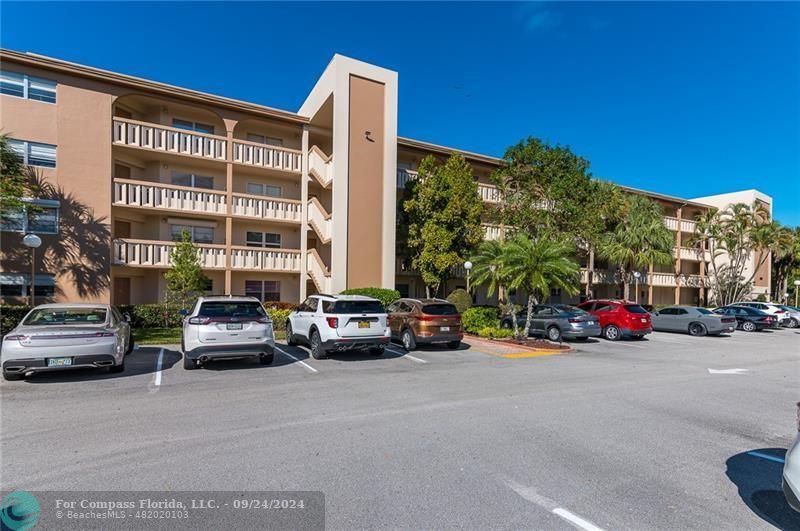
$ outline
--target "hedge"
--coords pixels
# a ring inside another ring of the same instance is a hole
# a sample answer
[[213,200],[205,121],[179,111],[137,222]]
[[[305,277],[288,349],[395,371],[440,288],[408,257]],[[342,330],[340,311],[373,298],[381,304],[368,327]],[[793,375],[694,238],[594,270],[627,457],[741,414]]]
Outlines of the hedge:
[[4,335],[11,331],[15,327],[30,310],[30,306],[12,305],[2,305],[0,308],[0,335]]
[[472,298],[468,292],[463,289],[459,288],[454,290],[447,296],[447,300],[455,305],[458,312],[463,313],[472,306]]
[[508,329],[499,328],[493,327],[487,327],[480,329],[477,333],[478,337],[493,339],[500,339],[509,338],[513,336],[513,331]]
[[478,334],[482,329],[489,328],[499,328],[498,308],[490,306],[473,306],[462,313],[461,318],[463,327],[468,333]]
[[397,300],[401,298],[399,291],[393,289],[377,288],[369,287],[371,288],[353,288],[342,291],[341,294],[346,295],[360,295],[374,298],[380,301],[385,307]]

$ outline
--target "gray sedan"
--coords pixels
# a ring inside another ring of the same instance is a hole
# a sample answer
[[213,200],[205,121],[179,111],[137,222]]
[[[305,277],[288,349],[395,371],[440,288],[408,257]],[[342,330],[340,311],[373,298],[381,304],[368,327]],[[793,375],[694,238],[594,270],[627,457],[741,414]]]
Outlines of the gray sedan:
[[733,333],[736,327],[736,318],[717,315],[706,308],[689,306],[672,306],[654,312],[651,316],[652,328],[657,331],[682,332],[687,333],[693,336],[716,335],[723,333]]
[[3,376],[7,380],[17,380],[35,372],[54,371],[75,368],[93,368],[108,367],[111,372],[124,372],[124,357],[134,348],[129,324],[114,307],[106,304],[44,304],[32,309],[13,330],[4,337],[0,354]]
[[[531,328],[531,334],[543,336],[552,341],[558,341],[562,338],[575,339],[585,339],[589,337],[599,337],[602,332],[598,319],[584,310],[573,306],[561,304],[553,305],[538,305],[533,308]],[[526,313],[523,309],[517,317],[519,328],[525,327]],[[509,315],[500,322],[503,328],[512,328],[512,321]]]

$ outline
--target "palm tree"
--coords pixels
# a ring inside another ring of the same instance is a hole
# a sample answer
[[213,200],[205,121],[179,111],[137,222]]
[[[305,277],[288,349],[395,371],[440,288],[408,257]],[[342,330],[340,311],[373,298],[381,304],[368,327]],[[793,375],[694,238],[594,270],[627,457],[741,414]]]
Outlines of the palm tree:
[[658,204],[643,196],[633,195],[628,199],[627,210],[622,221],[614,230],[603,238],[598,247],[599,254],[620,267],[624,290],[624,299],[630,299],[630,278],[634,270],[648,268],[651,264],[666,265],[672,264],[674,240],[672,232],[664,225],[662,213]]
[[570,295],[578,294],[578,287],[579,264],[574,260],[575,250],[572,244],[564,240],[558,240],[546,234],[532,240],[527,235],[519,234],[504,245],[504,250],[501,261],[503,269],[503,276],[508,279],[508,287],[512,289],[524,289],[528,294],[526,321],[522,337],[528,337],[531,325],[533,306],[538,303],[539,298],[548,294],[552,288],[558,288]]
[[475,255],[470,258],[473,264],[472,275],[472,284],[476,286],[481,285],[487,285],[487,296],[491,297],[497,290],[501,303],[504,296],[504,282],[502,264],[502,258],[504,250],[504,244],[499,240],[487,240],[480,244]]

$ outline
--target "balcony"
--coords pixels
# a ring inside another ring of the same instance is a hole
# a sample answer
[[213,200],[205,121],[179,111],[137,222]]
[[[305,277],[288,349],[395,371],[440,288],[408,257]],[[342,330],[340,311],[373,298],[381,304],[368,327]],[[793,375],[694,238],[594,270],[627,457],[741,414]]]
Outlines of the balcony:
[[[175,242],[126,239],[114,239],[113,244],[113,261],[115,265],[120,265],[140,267],[167,268],[171,267],[170,256],[175,246]],[[226,268],[225,245],[197,245],[202,267],[209,269],[222,269]]]
[[307,267],[310,278],[315,285],[318,291],[322,293],[331,293],[331,278],[330,273],[321,258],[316,249],[310,249],[307,254]]
[[506,229],[498,225],[483,223],[482,227],[484,231],[484,238],[487,240],[498,240],[502,239],[505,235]]
[[113,144],[163,153],[176,154],[224,162],[227,158],[227,138],[185,130],[157,124],[137,121],[123,118],[114,117],[112,128],[112,138]]
[[231,250],[232,254],[232,270],[239,270],[262,271],[279,272],[300,272],[301,266],[301,252],[297,250],[274,249],[238,246],[233,246]]
[[403,189],[404,189],[409,180],[416,179],[418,175],[416,171],[405,169],[397,169],[397,187]]
[[329,187],[333,179],[333,164],[332,157],[327,156],[323,151],[316,146],[313,146],[309,151],[309,173],[325,188]]
[[122,206],[153,209],[153,208],[186,212],[191,212],[216,215],[225,215],[227,211],[226,202],[226,196],[224,192],[143,181],[139,181],[124,179],[113,179],[114,188],[113,201],[114,206]]
[[308,221],[323,243],[329,243],[331,239],[332,228],[331,215],[327,213],[327,212],[317,198],[311,198],[308,202]]
[[487,184],[478,183],[478,190],[482,201],[490,203],[499,203],[501,200],[501,195],[499,189],[495,186]]
[[277,170],[299,174],[302,170],[302,151],[295,150],[241,140],[233,140],[233,162],[245,165]]
[[680,225],[680,231],[687,233],[695,233],[696,225],[695,221],[682,219],[679,222],[678,218],[668,216],[664,216],[664,222],[668,229],[678,232],[678,228]]
[[681,247],[675,247],[673,251],[674,256],[682,260],[697,261],[710,261],[710,252],[695,248]]
[[232,215],[242,217],[264,219],[275,221],[298,223],[302,222],[302,210],[300,201],[246,194],[238,193],[232,193]]

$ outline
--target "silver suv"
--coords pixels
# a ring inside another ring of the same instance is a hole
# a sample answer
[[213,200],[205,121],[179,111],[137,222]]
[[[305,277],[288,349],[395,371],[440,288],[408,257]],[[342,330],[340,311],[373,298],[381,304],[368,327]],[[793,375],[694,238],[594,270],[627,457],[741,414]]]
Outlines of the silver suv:
[[258,358],[261,364],[272,364],[274,357],[274,335],[272,322],[259,300],[252,297],[220,296],[200,297],[193,309],[183,320],[182,343],[184,369],[191,370],[211,360],[249,358]]

